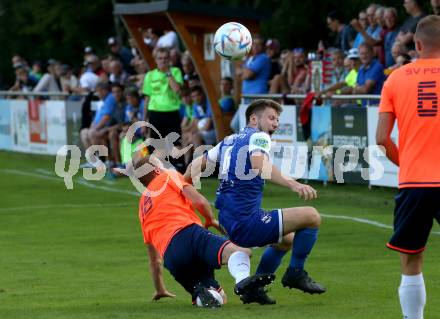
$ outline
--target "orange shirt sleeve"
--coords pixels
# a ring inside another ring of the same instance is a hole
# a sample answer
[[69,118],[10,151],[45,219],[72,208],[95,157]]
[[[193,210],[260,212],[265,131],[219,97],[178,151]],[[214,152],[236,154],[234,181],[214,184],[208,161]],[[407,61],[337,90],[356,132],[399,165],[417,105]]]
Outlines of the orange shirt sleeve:
[[384,113],[386,112],[395,113],[394,103],[393,96],[393,92],[395,91],[394,86],[394,76],[392,76],[396,74],[391,74],[390,76],[384,84],[381,94],[381,96],[379,108],[379,113]]

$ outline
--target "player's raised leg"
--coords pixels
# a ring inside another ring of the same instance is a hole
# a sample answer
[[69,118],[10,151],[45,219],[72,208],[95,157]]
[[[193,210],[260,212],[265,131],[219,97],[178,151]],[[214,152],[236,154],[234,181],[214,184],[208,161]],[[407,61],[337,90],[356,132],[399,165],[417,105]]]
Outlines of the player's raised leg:
[[323,293],[327,290],[321,285],[312,280],[304,269],[304,264],[314,245],[317,239],[318,231],[321,221],[320,215],[316,209],[312,207],[296,207],[290,208],[282,209],[283,219],[283,234],[287,234],[295,232],[295,237],[292,246],[292,253],[289,265],[282,279],[283,286],[291,288],[296,288],[312,294],[317,293]]

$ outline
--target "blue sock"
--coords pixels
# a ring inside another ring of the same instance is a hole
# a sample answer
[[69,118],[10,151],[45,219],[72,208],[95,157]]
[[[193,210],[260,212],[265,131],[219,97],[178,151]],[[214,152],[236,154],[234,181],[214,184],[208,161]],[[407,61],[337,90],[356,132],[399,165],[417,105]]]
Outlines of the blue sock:
[[290,262],[290,267],[296,269],[303,270],[305,261],[313,247],[317,239],[318,232],[318,228],[306,228],[300,230],[295,233],[294,239],[292,247],[292,254]]
[[262,256],[259,264],[256,271],[256,274],[273,273],[274,273],[281,263],[281,261],[283,257],[287,252],[288,251],[279,250],[270,246],[265,249],[265,250]]

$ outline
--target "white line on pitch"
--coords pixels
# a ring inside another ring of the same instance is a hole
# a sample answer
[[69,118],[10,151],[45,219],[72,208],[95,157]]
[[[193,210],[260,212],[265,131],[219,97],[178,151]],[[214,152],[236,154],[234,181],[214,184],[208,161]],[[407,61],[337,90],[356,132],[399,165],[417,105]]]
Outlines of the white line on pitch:
[[[389,229],[393,229],[393,227],[379,222],[370,220],[368,219],[355,217],[338,215],[323,214],[321,213],[320,215],[326,218],[341,219],[346,220],[350,220],[355,222],[367,224],[375,226],[381,228]],[[430,232],[433,234],[440,235],[440,232],[434,231]]]
[[[363,218],[339,215],[321,214],[322,217],[329,218],[347,220],[370,225],[380,228],[389,229],[393,229],[393,227],[379,222]],[[103,186],[95,185],[82,178],[81,180],[76,180],[75,182],[87,187],[100,190],[117,193],[126,194],[134,196],[139,196],[139,193],[134,191],[116,189]],[[61,181],[61,179],[55,177],[44,175],[26,172],[21,171],[12,169],[3,169],[2,171],[8,173],[34,177],[44,179],[52,180]],[[440,232],[432,231],[431,233],[436,235],[440,235]],[[213,205],[213,203],[210,204]]]
[[[96,185],[82,178],[77,180],[74,180],[74,182],[89,188],[107,191],[116,193],[132,195],[133,196],[140,196],[139,192],[121,189],[113,187],[112,188],[104,186]],[[63,182],[63,179],[59,177],[51,176],[45,174],[41,174],[28,172],[12,169],[4,169],[0,171],[12,174],[14,174],[33,177],[43,179],[55,181],[59,182]]]
[[121,203],[121,204],[114,203],[116,204],[72,204],[50,205],[46,205],[24,206],[18,206],[14,207],[0,208],[0,212],[5,211],[18,211],[23,210],[44,209],[59,209],[80,208],[96,208],[117,207],[129,207],[134,205],[125,204]]

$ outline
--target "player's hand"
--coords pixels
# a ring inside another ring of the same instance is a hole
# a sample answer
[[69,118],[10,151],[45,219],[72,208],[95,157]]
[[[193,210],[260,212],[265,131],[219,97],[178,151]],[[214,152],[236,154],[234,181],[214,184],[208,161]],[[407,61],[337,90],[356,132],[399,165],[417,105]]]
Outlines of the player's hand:
[[311,200],[317,198],[317,192],[314,188],[309,185],[298,183],[292,188],[293,191],[298,193],[300,197],[305,199],[306,200]]
[[207,229],[210,227],[212,227],[216,229],[220,232],[223,233],[223,230],[221,228],[217,219],[213,219],[211,220],[206,220],[205,223],[204,227]]
[[157,301],[163,298],[172,298],[176,297],[176,295],[172,293],[167,290],[163,290],[165,291],[159,291],[155,292],[155,293],[152,298],[152,301]]

